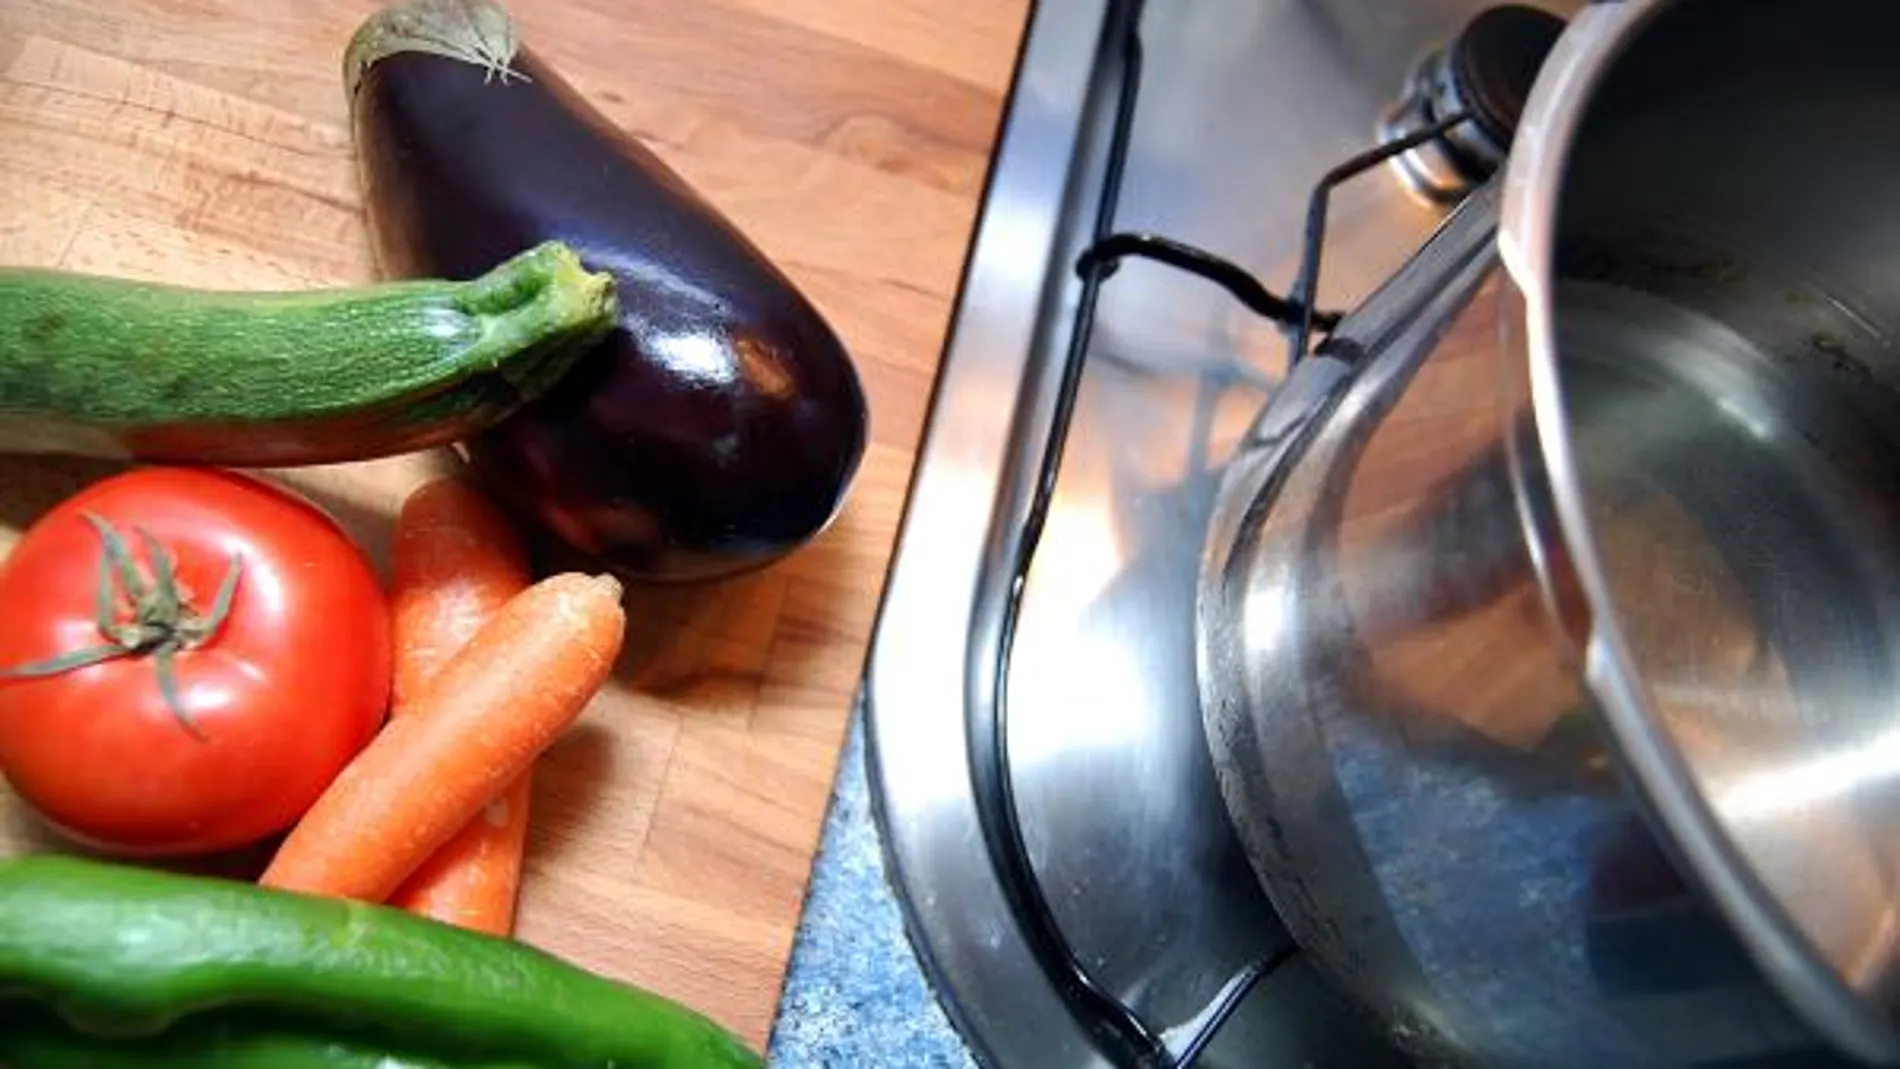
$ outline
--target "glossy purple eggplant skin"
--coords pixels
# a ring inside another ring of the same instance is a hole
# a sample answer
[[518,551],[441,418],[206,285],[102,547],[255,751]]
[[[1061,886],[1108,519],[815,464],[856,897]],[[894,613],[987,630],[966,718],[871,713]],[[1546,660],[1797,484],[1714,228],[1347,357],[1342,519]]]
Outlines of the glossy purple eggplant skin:
[[768,259],[652,152],[612,126],[551,68],[523,49],[505,77],[463,60],[421,52],[389,54],[366,69],[352,96],[353,119],[377,256],[387,275],[471,277],[520,250],[554,237],[571,244],[587,266],[616,277],[621,311],[618,328],[547,396],[465,447],[484,485],[553,533],[635,581],[697,581],[767,565],[816,535],[838,511],[868,435],[865,398],[849,356],[823,318]]

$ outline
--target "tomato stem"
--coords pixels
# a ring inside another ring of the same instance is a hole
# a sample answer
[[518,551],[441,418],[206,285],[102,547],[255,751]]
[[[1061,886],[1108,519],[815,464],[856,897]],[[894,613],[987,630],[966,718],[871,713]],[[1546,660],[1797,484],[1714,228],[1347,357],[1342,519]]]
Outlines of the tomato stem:
[[[123,536],[107,521],[94,513],[82,514],[99,535],[103,548],[95,597],[97,625],[106,642],[0,672],[0,678],[42,678],[129,656],[152,656],[157,685],[166,704],[186,731],[202,741],[206,738],[184,707],[176,676],[177,653],[199,647],[215,638],[230,614],[242,572],[242,557],[234,553],[207,614],[199,614],[186,601],[178,581],[176,556],[144,528],[133,528],[146,552],[146,569],[140,568]],[[130,609],[129,618],[122,620],[121,603]]]
[[179,691],[175,666],[176,651],[168,646],[161,646],[153,652],[153,661],[158,685],[164,701],[186,731],[201,741],[206,740],[203,732],[185,709]]

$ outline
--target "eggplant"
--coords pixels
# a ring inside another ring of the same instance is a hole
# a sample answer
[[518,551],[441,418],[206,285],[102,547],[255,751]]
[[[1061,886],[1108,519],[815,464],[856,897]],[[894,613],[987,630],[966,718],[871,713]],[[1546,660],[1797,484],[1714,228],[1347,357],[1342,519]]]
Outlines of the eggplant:
[[410,0],[379,10],[356,32],[345,59],[345,79],[374,249],[382,272],[396,276],[468,277],[549,238],[567,242],[589,268],[611,274],[618,287],[617,327],[546,395],[463,446],[474,472],[496,495],[562,539],[635,581],[702,581],[762,567],[814,537],[837,513],[865,448],[868,414],[856,371],[840,340],[816,309],[756,246],[651,151],[612,125],[552,68],[521,45],[507,12],[486,0]]

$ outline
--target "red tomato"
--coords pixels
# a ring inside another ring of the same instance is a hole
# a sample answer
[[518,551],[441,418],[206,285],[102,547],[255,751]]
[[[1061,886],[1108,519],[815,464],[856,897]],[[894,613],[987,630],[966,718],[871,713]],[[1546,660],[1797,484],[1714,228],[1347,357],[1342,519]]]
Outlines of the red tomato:
[[[209,852],[254,842],[291,825],[375,732],[386,709],[391,676],[390,626],[384,596],[364,556],[330,518],[301,499],[234,472],[160,468],[134,471],[97,483],[53,509],[28,530],[0,571],[0,670],[11,670],[106,643],[95,604],[105,540],[88,516],[101,518],[124,537],[133,558],[149,573],[153,563],[141,531],[173,555],[184,601],[201,620],[210,614],[234,555],[242,564],[228,614],[214,632],[174,656],[177,707],[160,690],[158,657],[151,653],[120,657],[36,678],[0,677],[0,773],[50,822],[78,840],[112,852],[140,856]],[[121,589],[114,610],[116,625],[131,623],[133,606]]]

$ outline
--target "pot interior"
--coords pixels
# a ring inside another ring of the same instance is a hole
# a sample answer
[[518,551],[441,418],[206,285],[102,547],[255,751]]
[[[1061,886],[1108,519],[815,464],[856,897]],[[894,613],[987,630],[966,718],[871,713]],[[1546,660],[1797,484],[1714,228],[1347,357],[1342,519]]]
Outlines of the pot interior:
[[1900,72],[1889,56],[1900,10],[1879,0],[1795,6],[1763,0],[1675,4],[1634,40],[1594,99],[1572,153],[1561,199],[1554,308],[1563,415],[1603,587],[1591,609],[1619,635],[1616,670],[1633,680],[1646,717],[1665,731],[1759,898],[1764,924],[1790,925],[1839,980],[1882,1011],[1900,1001],[1900,895],[1900,350]]

